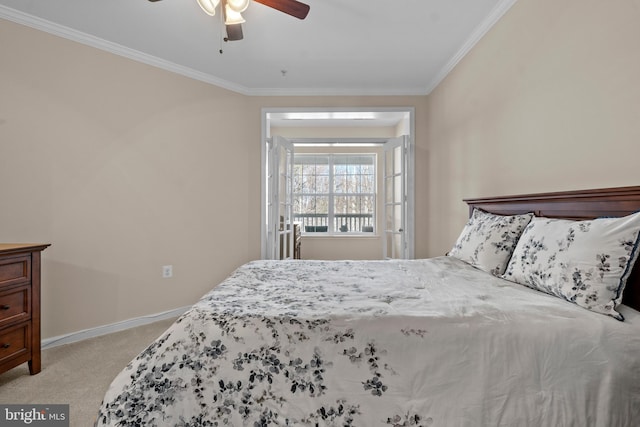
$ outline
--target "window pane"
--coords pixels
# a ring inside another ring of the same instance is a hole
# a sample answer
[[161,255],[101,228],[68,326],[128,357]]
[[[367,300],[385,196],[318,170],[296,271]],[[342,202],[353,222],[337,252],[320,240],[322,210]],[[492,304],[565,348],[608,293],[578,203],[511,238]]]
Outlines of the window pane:
[[335,196],[334,199],[334,213],[339,214],[343,214],[347,213],[348,197],[344,196]]
[[334,159],[334,192],[339,193],[347,193],[351,194],[364,192],[375,193],[375,156],[371,155],[336,155]]
[[320,175],[316,177],[315,193],[329,194],[330,190],[330,176]]
[[373,215],[375,211],[375,197],[373,196],[360,196],[361,211],[362,212],[360,213]]
[[344,175],[335,175],[334,178],[334,192],[339,193],[343,193],[347,192],[346,185],[347,187],[346,180],[346,176]]
[[316,180],[314,175],[305,175],[303,178],[302,192],[305,193],[315,193],[316,191]]

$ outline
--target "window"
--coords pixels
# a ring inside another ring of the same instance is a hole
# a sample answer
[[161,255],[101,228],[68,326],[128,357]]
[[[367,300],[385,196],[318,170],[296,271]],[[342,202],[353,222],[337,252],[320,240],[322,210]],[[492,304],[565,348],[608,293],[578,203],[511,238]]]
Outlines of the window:
[[301,223],[303,233],[365,233],[374,232],[376,199],[376,154],[294,154],[294,177],[293,181],[294,215],[295,221]]

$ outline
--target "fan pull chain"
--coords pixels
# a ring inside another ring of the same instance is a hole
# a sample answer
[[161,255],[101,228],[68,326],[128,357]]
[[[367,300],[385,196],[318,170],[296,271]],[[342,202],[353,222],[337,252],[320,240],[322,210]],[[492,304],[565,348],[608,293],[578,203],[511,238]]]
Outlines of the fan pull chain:
[[224,39],[223,37],[222,30],[224,27],[224,20],[222,11],[221,9],[220,17],[219,36],[219,54],[223,54],[224,52],[222,47]]

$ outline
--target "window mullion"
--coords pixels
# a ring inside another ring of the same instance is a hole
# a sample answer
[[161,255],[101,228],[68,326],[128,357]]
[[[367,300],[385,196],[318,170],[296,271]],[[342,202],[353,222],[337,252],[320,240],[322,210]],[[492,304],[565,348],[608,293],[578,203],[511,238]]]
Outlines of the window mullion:
[[328,229],[329,233],[335,233],[335,229],[334,225],[335,221],[334,196],[335,193],[334,188],[334,155],[330,153],[328,162],[329,164],[329,195],[328,218]]

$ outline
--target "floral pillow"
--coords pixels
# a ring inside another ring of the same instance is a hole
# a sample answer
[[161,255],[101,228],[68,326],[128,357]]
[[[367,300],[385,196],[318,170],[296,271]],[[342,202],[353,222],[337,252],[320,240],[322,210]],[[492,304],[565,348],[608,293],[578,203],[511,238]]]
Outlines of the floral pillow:
[[533,213],[507,216],[492,214],[479,209],[474,209],[472,215],[452,249],[447,255],[457,258],[494,275],[498,276],[503,274],[520,235],[533,217]]
[[600,218],[592,220],[577,221],[541,218],[533,219],[522,234],[506,270],[504,278],[565,299],[587,309],[623,320],[623,316],[615,310],[621,302],[626,281],[638,256],[638,245],[640,230],[640,212],[626,217],[616,218]]

